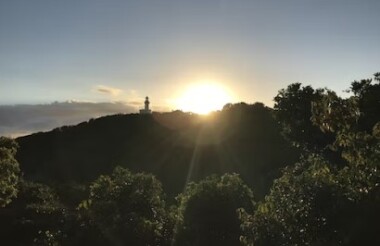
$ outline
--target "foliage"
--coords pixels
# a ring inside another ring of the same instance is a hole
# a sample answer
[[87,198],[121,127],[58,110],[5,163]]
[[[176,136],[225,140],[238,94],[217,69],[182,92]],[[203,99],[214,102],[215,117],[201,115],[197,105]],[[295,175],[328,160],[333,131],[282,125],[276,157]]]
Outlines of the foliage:
[[319,101],[322,97],[324,90],[320,89],[315,90],[310,86],[301,87],[301,83],[295,83],[290,85],[285,89],[280,90],[274,99],[275,103],[274,107],[275,111],[275,115],[278,122],[282,127],[282,132],[284,136],[296,146],[304,149],[314,151],[322,148],[332,141],[332,135],[321,132],[320,129],[311,122],[312,112],[312,106],[314,102]]
[[2,237],[2,241],[6,244],[19,245],[51,245],[52,242],[58,243],[64,236],[62,230],[63,226],[66,222],[66,210],[60,202],[58,197],[53,189],[46,185],[39,183],[22,180],[18,186],[19,192],[18,196],[1,214],[1,231],[5,233]]
[[371,132],[375,124],[380,121],[380,101],[379,97],[380,93],[380,73],[375,73],[373,79],[364,79],[360,81],[355,81],[351,83],[351,90],[354,94],[358,101],[358,105],[360,112],[360,116],[358,120],[358,126],[361,131]]
[[20,195],[18,198],[17,203],[24,205],[25,203],[25,208],[34,212],[37,214],[51,214],[55,213],[63,208],[59,199],[55,191],[50,187],[44,184],[33,182],[25,181],[23,180],[20,184]]
[[108,244],[117,245],[121,244],[134,245],[159,245],[164,244],[166,234],[165,227],[166,217],[164,196],[161,184],[153,175],[141,173],[133,174],[126,169],[117,166],[111,175],[102,175],[95,181],[91,184],[89,199],[81,203],[80,207],[90,220],[90,225],[95,225],[99,230],[102,235],[108,242]]
[[321,96],[319,100],[313,102],[312,106],[312,115],[310,119],[313,124],[320,128],[321,131],[326,133],[330,132],[334,133],[339,132],[344,130],[348,131],[352,130],[358,119],[360,114],[358,110],[357,102],[356,98],[352,97],[347,99],[343,99],[337,96],[335,92],[327,90]]
[[323,162],[320,158],[313,156],[291,167],[285,169],[282,177],[275,181],[270,193],[260,205],[252,217],[243,210],[240,216],[243,222],[242,228],[246,235],[241,240],[247,245],[311,245],[331,243],[330,239],[335,237],[336,231],[330,223],[330,219],[336,211],[338,193],[337,190],[337,185],[327,164]]
[[[360,85],[359,82],[352,82],[352,89],[356,95],[346,99],[339,98],[335,93],[331,92],[325,95],[321,101],[316,103],[313,112],[312,121],[324,131],[334,132],[336,136],[334,141],[329,147],[335,151],[338,151],[346,164],[340,171],[341,181],[350,176],[349,183],[345,185],[347,189],[351,189],[351,194],[369,193],[371,189],[375,189],[380,183],[379,177],[380,159],[380,138],[378,134],[378,130],[380,125],[380,115],[372,115],[372,118],[368,115],[363,116],[367,109],[361,107],[360,100],[364,100],[362,97],[366,90],[370,90],[371,84],[371,80],[363,80]],[[376,122],[372,127],[371,132],[363,128],[361,118],[365,117],[364,122]],[[378,89],[377,98],[380,98],[380,91]]]
[[213,174],[223,174],[227,172],[238,172],[250,186],[255,187],[255,196],[262,197],[268,192],[273,180],[280,175],[280,169],[286,166],[285,158],[291,162],[297,161],[299,153],[280,135],[280,128],[273,117],[273,110],[260,103],[251,104],[237,103],[225,107],[222,111],[216,112],[208,116],[201,116],[177,111],[165,113],[156,113],[144,116],[136,114],[106,116],[88,121],[75,126],[65,126],[46,133],[38,133],[16,139],[21,147],[17,154],[17,159],[22,166],[24,177],[31,180],[37,180],[48,184],[77,183],[83,184],[91,182],[102,174],[110,173],[117,163],[121,163],[123,167],[135,172],[145,172],[154,174],[162,183],[169,198],[173,200],[176,195],[181,192],[186,182],[190,164],[196,147],[198,155],[191,176],[191,180],[199,180]]
[[[364,173],[356,168],[345,168],[339,171],[330,169],[331,164],[316,156],[312,156],[291,167],[285,169],[282,177],[275,181],[270,193],[260,205],[253,215],[242,211],[240,215],[243,232],[242,242],[246,245],[342,245],[355,245],[359,242],[366,242],[365,245],[378,245],[380,240],[377,234],[373,229],[376,225],[379,214],[378,209],[380,195],[378,187],[379,183],[379,176],[377,172]],[[368,178],[378,180],[372,183],[366,182]]]
[[[240,216],[243,231],[242,242],[246,245],[374,245],[380,244],[380,239],[376,230],[377,219],[380,215],[378,208],[380,203],[380,153],[379,120],[378,115],[364,114],[367,110],[360,101],[365,99],[360,96],[365,94],[364,89],[370,85],[370,81],[364,81],[360,84],[353,83],[354,96],[346,99],[339,98],[334,92],[326,90],[320,93],[318,100],[312,102],[312,115],[309,120],[324,133],[331,133],[334,137],[332,142],[313,150],[319,154],[328,149],[334,151],[340,155],[341,160],[345,160],[345,165],[337,165],[332,159],[328,160],[318,155],[305,152],[306,157],[296,164],[285,168],[282,177],[275,181],[268,196],[259,205],[254,214],[248,213],[242,210]],[[372,122],[373,126],[372,132],[362,126],[361,117],[366,122]],[[379,92],[376,98],[380,98]]]
[[237,208],[243,208],[251,213],[254,209],[253,194],[249,187],[247,187],[237,174],[226,174],[220,177],[212,176],[207,178],[197,183],[189,183],[182,194],[180,194],[177,198],[179,204],[175,238],[175,245],[239,245],[240,225],[237,215]]
[[0,137],[0,208],[5,206],[11,202],[13,198],[15,198],[17,194],[17,185],[19,178],[19,174],[20,172],[18,163],[14,156],[15,156],[18,147],[17,143],[13,140],[5,137]]

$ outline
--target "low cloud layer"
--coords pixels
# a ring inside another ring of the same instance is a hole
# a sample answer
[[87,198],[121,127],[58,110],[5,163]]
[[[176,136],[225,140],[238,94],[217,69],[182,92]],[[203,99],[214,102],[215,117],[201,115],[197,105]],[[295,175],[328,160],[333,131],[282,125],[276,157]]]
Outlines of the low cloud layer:
[[51,104],[31,105],[0,105],[0,136],[15,137],[41,131],[47,131],[60,126],[77,124],[90,119],[106,115],[121,113],[131,113],[137,111],[136,107],[132,105],[119,102],[115,103],[100,103],[78,102],[56,102]]

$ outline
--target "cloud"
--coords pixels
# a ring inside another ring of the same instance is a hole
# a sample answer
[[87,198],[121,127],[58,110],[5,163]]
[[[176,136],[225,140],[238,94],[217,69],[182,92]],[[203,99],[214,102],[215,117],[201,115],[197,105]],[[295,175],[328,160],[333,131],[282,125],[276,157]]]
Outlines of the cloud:
[[110,87],[102,85],[97,85],[95,88],[97,92],[98,92],[111,95],[114,96],[118,96],[122,91],[121,89]]
[[77,124],[90,119],[106,115],[121,113],[130,113],[137,112],[137,108],[133,105],[120,102],[108,103],[110,102],[97,103],[70,101],[65,102],[55,102],[50,104],[28,105],[0,105],[0,136],[4,136],[15,137],[41,131],[46,131],[60,126]]
[[129,101],[128,104],[138,106],[142,106],[144,101],[142,98],[140,101]]

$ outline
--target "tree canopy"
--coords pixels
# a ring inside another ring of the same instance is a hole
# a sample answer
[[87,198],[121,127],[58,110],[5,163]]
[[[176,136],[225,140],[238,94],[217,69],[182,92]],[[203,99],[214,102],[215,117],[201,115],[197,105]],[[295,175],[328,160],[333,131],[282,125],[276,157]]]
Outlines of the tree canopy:
[[18,144],[14,140],[4,137],[0,137],[0,207],[3,207],[10,203],[15,196],[16,198],[17,192],[17,187],[19,176],[20,171],[18,162],[15,158],[16,150],[17,152]]
[[89,219],[89,223],[97,227],[99,231],[108,243],[106,244],[117,245],[123,244],[130,245],[163,245],[165,238],[165,229],[167,220],[166,215],[164,196],[161,184],[153,175],[141,173],[133,174],[126,169],[120,167],[116,167],[110,176],[106,175],[102,175],[91,184],[89,198],[81,203],[80,207],[85,210],[84,212]]
[[175,245],[240,245],[239,239],[240,235],[240,223],[237,216],[237,209],[243,208],[247,211],[253,212],[255,206],[251,189],[243,182],[237,174],[226,174],[220,177],[218,176],[211,176],[197,183],[189,183],[182,194],[177,197],[178,203],[178,208],[177,223],[175,229]]
[[[247,245],[378,245],[380,241],[376,227],[376,222],[380,216],[378,208],[380,203],[380,160],[379,115],[370,113],[372,109],[365,107],[363,101],[372,100],[371,106],[376,105],[377,101],[372,93],[371,99],[364,96],[366,88],[371,88],[371,93],[377,92],[376,98],[380,98],[380,92],[373,88],[378,85],[371,85],[371,80],[364,80],[360,82],[352,82],[352,88],[354,95],[343,100],[333,92],[328,90],[320,90],[317,97],[311,100],[311,108],[307,110],[309,119],[296,115],[286,107],[278,107],[280,117],[286,120],[285,128],[290,127],[294,132],[287,135],[292,141],[305,144],[309,141],[313,142],[319,139],[316,135],[311,134],[309,139],[303,139],[304,128],[294,128],[300,121],[291,118],[296,117],[301,118],[302,125],[307,125],[316,131],[320,131],[318,135],[329,134],[333,137],[322,145],[314,145],[312,149],[306,148],[300,161],[284,169],[281,177],[275,181],[269,193],[259,205],[253,215],[242,210],[240,214],[243,232],[242,242]],[[284,91],[280,91],[278,101],[289,100],[283,96],[290,96]],[[327,158],[326,151],[333,151],[339,158]],[[289,86],[287,90],[299,92],[300,85]],[[314,92],[310,87],[307,91]]]

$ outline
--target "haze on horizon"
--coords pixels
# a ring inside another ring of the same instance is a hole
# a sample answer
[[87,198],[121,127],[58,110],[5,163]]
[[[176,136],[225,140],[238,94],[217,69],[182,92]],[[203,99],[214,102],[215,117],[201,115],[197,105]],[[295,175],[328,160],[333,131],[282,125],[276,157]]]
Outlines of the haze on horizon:
[[231,100],[252,103],[258,101],[270,106],[278,90],[294,82],[300,82],[317,87],[327,87],[339,93],[348,88],[351,81],[369,77],[379,70],[380,42],[380,33],[378,13],[380,2],[376,0],[332,0],[308,1],[300,0],[278,1],[255,1],[199,0],[192,1],[100,0],[75,0],[59,1],[37,0],[5,0],[0,3],[0,135],[18,135],[71,123],[106,114],[137,111],[146,95],[150,96],[154,110],[173,110],[178,108],[175,102],[188,86],[203,81],[220,84],[231,92]]

